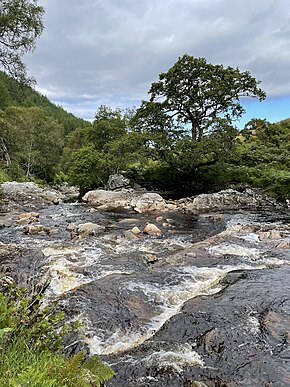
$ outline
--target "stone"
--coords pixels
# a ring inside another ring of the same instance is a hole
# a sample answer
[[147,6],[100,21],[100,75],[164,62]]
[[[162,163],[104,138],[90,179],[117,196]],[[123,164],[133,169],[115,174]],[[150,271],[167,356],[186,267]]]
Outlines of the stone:
[[3,193],[4,202],[4,206],[6,206],[8,211],[15,210],[29,210],[38,208],[42,208],[47,205],[59,203],[63,201],[65,197],[62,193],[50,188],[43,188],[32,182],[26,182],[22,183],[16,182],[5,182],[0,185],[0,187]]
[[209,215],[208,218],[210,220],[214,222],[226,221],[225,220],[225,215],[223,214],[211,214],[213,215]]
[[282,241],[284,242],[280,242],[276,247],[278,249],[289,249],[290,247],[290,241]]
[[275,230],[266,231],[262,231],[258,232],[259,238],[262,239],[278,239],[282,238],[281,232],[278,230],[273,229]]
[[83,197],[82,200],[90,205],[97,206],[99,211],[101,206],[107,206],[100,209],[107,210],[109,206],[111,209],[122,208],[129,208],[130,201],[134,195],[133,191],[128,190],[116,191],[108,191],[100,189],[99,190],[95,190],[87,192]]
[[84,238],[82,237],[94,236],[104,231],[105,229],[105,227],[94,223],[88,222],[89,223],[80,224],[76,226],[75,232],[79,237]]
[[279,204],[273,199],[268,197],[260,191],[256,190],[252,190],[248,189],[243,192],[241,192],[231,189],[227,189],[216,193],[208,194],[202,194],[195,197],[192,202],[188,201],[188,200],[183,203],[183,209],[186,211],[195,213],[204,212],[215,210],[223,210],[246,209],[253,209],[261,207],[275,207]]
[[158,258],[153,254],[146,254],[143,256],[143,260],[145,263],[152,264],[156,263],[158,260]]
[[159,236],[163,233],[162,232],[157,226],[152,223],[147,223],[147,224],[144,229],[143,231],[144,233],[149,235],[152,236]]
[[40,214],[36,212],[29,212],[27,213],[22,213],[18,215],[18,221],[17,219],[16,223],[21,225],[25,224],[29,224],[39,220],[38,219]]
[[134,233],[130,230],[125,230],[123,233],[123,237],[129,240],[139,239],[137,235],[137,234]]
[[26,234],[35,234],[48,235],[56,233],[57,231],[55,228],[41,225],[28,225],[30,226],[26,226],[23,228],[23,232]]
[[106,185],[106,189],[109,190],[116,190],[121,188],[125,188],[130,186],[130,180],[122,175],[123,174],[112,174],[114,175],[110,175],[108,181]]
[[159,194],[155,193],[146,193],[139,196],[133,198],[130,203],[131,208],[135,211],[139,213],[143,213],[155,211],[162,211],[164,210],[166,206],[166,202],[165,201]]
[[141,230],[136,226],[134,226],[130,231],[135,234],[137,235],[141,233]]
[[98,211],[98,209],[94,208],[90,208],[85,211],[88,213],[94,213]]
[[21,219],[39,218],[40,214],[37,212],[30,212],[26,213],[22,213],[18,215],[18,218]]

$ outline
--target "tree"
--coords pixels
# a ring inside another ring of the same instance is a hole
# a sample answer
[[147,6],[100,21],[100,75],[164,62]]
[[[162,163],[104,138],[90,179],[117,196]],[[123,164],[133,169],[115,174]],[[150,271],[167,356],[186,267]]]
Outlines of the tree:
[[0,6],[0,66],[15,78],[23,82],[28,82],[26,75],[26,67],[22,60],[22,56],[35,48],[35,41],[41,35],[43,28],[42,18],[44,11],[43,7],[37,5],[37,0],[2,0]]
[[48,181],[52,180],[56,167],[60,160],[63,144],[63,126],[56,121],[51,117],[46,116],[44,111],[36,107],[27,108],[11,106],[0,112],[0,155],[5,161],[7,166],[12,163],[19,165],[23,170],[27,178],[37,177]]
[[[151,96],[150,101],[143,101],[142,105],[137,114],[140,117],[147,118],[152,121],[152,112],[159,118],[165,116],[170,119],[172,127],[183,128],[190,124],[191,128],[191,138],[195,141],[201,141],[204,136],[218,118],[226,118],[230,124],[235,119],[239,118],[245,112],[240,103],[240,97],[247,97],[258,98],[260,101],[266,98],[265,92],[258,87],[259,81],[252,77],[248,71],[242,72],[237,68],[228,67],[224,69],[223,65],[214,65],[209,63],[203,58],[195,58],[189,55],[185,54],[166,72],[159,75],[159,81],[152,83],[149,93]],[[168,126],[168,122],[165,122],[165,126]]]

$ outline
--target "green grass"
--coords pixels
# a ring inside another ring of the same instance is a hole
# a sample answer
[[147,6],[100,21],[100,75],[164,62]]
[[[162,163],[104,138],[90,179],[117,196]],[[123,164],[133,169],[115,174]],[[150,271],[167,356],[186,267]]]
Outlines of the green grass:
[[62,313],[55,314],[53,306],[42,308],[41,303],[41,297],[37,295],[30,295],[27,290],[19,289],[13,285],[0,294],[0,387],[100,387],[115,374],[110,367],[102,362],[98,356],[87,357],[83,351],[79,352],[72,356],[66,356],[63,350],[63,339],[66,334],[77,327],[64,322],[64,317]]

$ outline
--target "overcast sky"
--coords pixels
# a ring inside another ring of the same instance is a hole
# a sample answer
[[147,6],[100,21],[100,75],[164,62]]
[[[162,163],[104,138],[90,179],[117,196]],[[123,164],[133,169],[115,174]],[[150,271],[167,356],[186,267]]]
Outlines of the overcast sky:
[[211,63],[228,65],[250,71],[252,75],[261,81],[261,86],[267,93],[267,101],[261,104],[251,101],[244,101],[247,112],[244,122],[253,117],[267,118],[272,121],[290,117],[290,0],[285,0],[39,0],[39,4],[43,5],[46,11],[44,19],[45,31],[38,41],[36,50],[25,58],[29,71],[37,80],[37,89],[56,103],[78,116],[92,120],[98,107],[103,104],[113,107],[126,107],[139,106],[141,100],[147,98],[147,92],[152,82],[158,79],[159,73],[166,70],[174,64],[179,57],[186,53],[196,57],[204,57]]

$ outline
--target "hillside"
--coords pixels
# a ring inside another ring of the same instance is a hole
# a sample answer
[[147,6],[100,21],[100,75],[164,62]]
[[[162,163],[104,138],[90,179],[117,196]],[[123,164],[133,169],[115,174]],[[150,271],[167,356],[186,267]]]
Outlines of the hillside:
[[82,128],[88,125],[88,122],[80,118],[74,116],[73,114],[66,111],[60,106],[53,104],[47,97],[42,95],[30,87],[24,86],[12,79],[4,73],[0,71],[0,109],[9,105],[12,105],[26,107],[38,107],[43,109],[47,115],[51,116],[64,126],[65,135],[78,128]]

